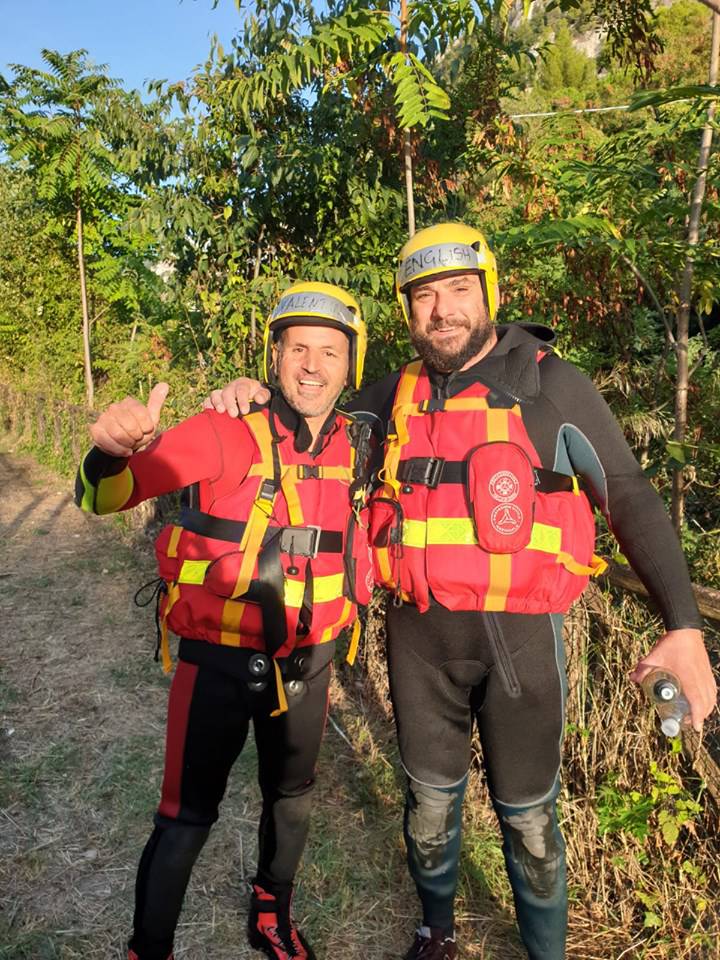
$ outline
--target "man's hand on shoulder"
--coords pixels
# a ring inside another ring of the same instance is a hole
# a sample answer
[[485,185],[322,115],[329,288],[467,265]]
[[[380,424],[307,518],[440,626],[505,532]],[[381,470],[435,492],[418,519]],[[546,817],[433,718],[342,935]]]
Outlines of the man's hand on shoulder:
[[95,446],[111,456],[128,457],[147,446],[154,438],[160,418],[161,410],[169,391],[169,384],[159,383],[153,387],[146,405],[136,398],[128,397],[117,403],[111,404],[90,427],[90,433]]
[[665,669],[676,676],[691,707],[692,727],[700,733],[702,727],[702,722],[715,709],[717,701],[717,687],[701,630],[687,628],[669,631],[663,635],[645,657],[640,660],[629,677],[639,685],[648,673],[657,668]]
[[204,400],[203,409],[209,410],[213,409],[219,413],[225,413],[234,418],[249,413],[251,403],[264,404],[269,402],[271,395],[269,390],[258,381],[250,378],[241,377],[232,381],[224,387],[212,391],[209,397]]

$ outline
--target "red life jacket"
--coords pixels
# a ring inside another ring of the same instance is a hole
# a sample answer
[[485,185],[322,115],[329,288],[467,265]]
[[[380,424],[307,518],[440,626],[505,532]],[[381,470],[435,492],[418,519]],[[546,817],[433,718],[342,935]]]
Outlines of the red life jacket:
[[505,611],[523,613],[564,613],[586,586],[590,575],[601,572],[606,563],[593,555],[594,523],[591,508],[576,478],[544,469],[523,424],[520,405],[507,409],[489,405],[489,388],[477,382],[450,399],[432,399],[430,380],[420,360],[403,367],[395,399],[382,474],[383,486],[372,498],[370,531],[376,582],[394,591],[399,598],[415,603],[421,612],[428,609],[431,595],[449,610]]
[[[246,478],[206,507],[210,513],[185,508],[179,524],[164,527],[155,544],[160,574],[169,588],[161,604],[163,664],[168,670],[167,627],[180,636],[266,652],[275,657],[286,657],[295,647],[328,642],[357,618],[356,603],[368,603],[372,586],[372,571],[365,524],[363,465],[356,456],[357,434],[367,429],[341,414],[320,455],[295,452],[293,435],[278,425],[267,409],[249,414],[243,419],[255,444],[253,461]],[[349,658],[353,658],[358,638],[355,632]]]

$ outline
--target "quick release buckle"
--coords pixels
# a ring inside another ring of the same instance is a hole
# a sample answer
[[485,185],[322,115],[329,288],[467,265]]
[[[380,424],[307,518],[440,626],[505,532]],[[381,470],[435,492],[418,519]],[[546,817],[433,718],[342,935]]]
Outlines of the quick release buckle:
[[299,464],[297,470],[298,479],[320,479],[320,471],[321,469],[319,465]]
[[293,526],[283,527],[280,532],[280,551],[293,556],[301,556],[315,559],[318,553],[322,528],[314,525],[301,526]]
[[401,463],[402,470],[398,472],[398,477],[402,482],[420,484],[432,489],[436,488],[441,478],[446,458],[411,458]]

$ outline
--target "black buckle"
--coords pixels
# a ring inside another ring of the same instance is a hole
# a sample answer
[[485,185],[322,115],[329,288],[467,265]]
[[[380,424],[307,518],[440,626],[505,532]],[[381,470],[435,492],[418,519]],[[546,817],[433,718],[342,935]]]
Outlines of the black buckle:
[[259,492],[258,497],[265,500],[272,501],[277,491],[278,486],[274,480],[270,479],[265,479],[262,484]]
[[422,400],[419,404],[419,409],[423,412],[431,413],[444,411],[446,402],[445,399],[437,398]]
[[321,530],[319,526],[308,525],[303,527],[291,526],[283,527],[280,532],[280,551],[293,556],[304,556],[312,559],[316,557],[319,549]]
[[298,479],[320,479],[320,466],[316,465],[298,464]]
[[436,488],[440,481],[446,458],[411,458],[402,463],[402,472],[398,474],[400,481],[407,483],[422,484],[432,489]]

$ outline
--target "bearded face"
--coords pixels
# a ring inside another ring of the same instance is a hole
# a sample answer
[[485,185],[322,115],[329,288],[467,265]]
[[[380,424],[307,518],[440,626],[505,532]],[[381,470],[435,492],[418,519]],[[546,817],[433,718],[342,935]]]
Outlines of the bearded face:
[[411,318],[410,331],[411,340],[422,360],[438,372],[449,373],[463,369],[475,362],[488,352],[496,342],[495,330],[487,314],[484,292],[479,274],[475,273],[422,282],[412,287],[409,292]]

